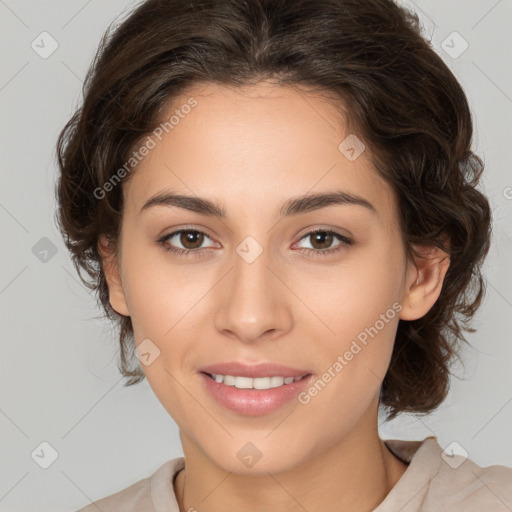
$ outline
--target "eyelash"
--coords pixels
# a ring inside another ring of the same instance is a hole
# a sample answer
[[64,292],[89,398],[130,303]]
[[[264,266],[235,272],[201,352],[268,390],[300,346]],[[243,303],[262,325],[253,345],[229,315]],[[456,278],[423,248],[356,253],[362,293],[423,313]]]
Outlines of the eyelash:
[[[352,245],[352,240],[341,234],[331,230],[323,229],[316,229],[305,234],[299,241],[317,233],[324,233],[329,235],[333,235],[342,242],[336,248],[323,250],[305,248],[307,249],[302,249],[308,256],[312,251],[315,256],[324,256],[339,252],[347,246]],[[206,233],[193,229],[182,229],[166,235],[157,241],[166,251],[173,253],[179,256],[183,255],[187,257],[191,257],[200,256],[203,251],[208,249],[183,249],[175,248],[166,244],[167,240],[172,238],[176,235],[185,232],[195,233],[204,235],[209,238],[210,238]]]

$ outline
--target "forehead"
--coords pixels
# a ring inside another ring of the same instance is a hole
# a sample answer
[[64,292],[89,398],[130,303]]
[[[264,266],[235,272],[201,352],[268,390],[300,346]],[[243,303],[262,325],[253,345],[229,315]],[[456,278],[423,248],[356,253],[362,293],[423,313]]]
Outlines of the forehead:
[[[263,212],[267,208],[279,208],[288,198],[301,196],[309,192],[344,191],[367,198],[378,210],[379,215],[392,214],[395,206],[392,189],[375,171],[366,150],[355,160],[350,160],[339,146],[350,134],[341,113],[326,96],[264,82],[258,84],[236,88],[215,84],[197,85],[175,99],[162,116],[162,124],[173,117],[173,123],[162,131],[161,140],[149,133],[156,144],[135,168],[135,174],[125,187],[126,208],[140,209],[148,198],[163,190],[209,198],[224,204],[229,217],[231,209]],[[190,108],[182,107],[191,104],[196,105]]]

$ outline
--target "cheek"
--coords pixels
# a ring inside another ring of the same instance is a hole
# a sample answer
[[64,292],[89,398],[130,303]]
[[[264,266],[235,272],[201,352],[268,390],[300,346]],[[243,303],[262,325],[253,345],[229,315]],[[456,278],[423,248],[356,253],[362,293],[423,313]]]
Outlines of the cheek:
[[[150,260],[142,249],[133,248],[123,259],[124,273],[124,286],[137,345],[147,338],[157,346],[158,357],[149,365],[140,364],[151,386],[160,398],[162,389],[164,394],[179,395],[179,386],[172,376],[179,378],[183,368],[190,368],[194,363],[190,359],[195,353],[190,348],[194,341],[204,338],[202,331],[205,327],[204,319],[207,315],[206,308],[208,303],[204,298],[213,285],[208,279],[206,272],[188,269],[183,265],[172,265],[163,258],[157,257]],[[176,393],[172,391],[177,386]]]
[[[123,265],[124,275],[123,284],[135,332],[139,332],[138,341],[140,336],[165,340],[179,320],[184,317],[198,299],[194,299],[199,290],[201,281],[197,279],[197,275],[191,276],[180,266],[173,266],[165,261],[165,254],[155,256],[154,249],[143,250],[135,246],[126,248],[126,255],[123,255]],[[151,258],[146,254],[150,252],[154,255]]]
[[[397,299],[399,287],[395,278],[397,269],[389,258],[371,263],[361,261],[361,266],[352,266],[349,271],[331,277],[312,299],[311,307],[323,322],[312,321],[309,326],[311,339],[318,339],[315,352],[317,367],[321,371],[314,386],[319,392],[312,390],[311,407],[318,411],[328,411],[329,418],[343,418],[343,428],[349,429],[364,413],[378,394],[391,359],[401,306]],[[330,427],[326,427],[326,418],[320,414],[314,421],[327,438],[335,439],[339,434],[339,425],[335,422]]]
[[146,345],[158,355],[148,364],[143,364],[141,359],[141,367],[152,390],[169,414],[181,423],[186,423],[186,412],[190,407],[188,394],[183,392],[181,370],[182,366],[188,367],[189,349],[189,341],[200,337],[194,324],[194,316],[201,312],[200,300],[202,287],[197,285],[201,282],[184,274],[179,267],[173,268],[156,259],[149,261],[141,249],[129,252],[123,262],[125,275],[124,286],[129,304],[136,345],[149,338],[154,345]]
[[310,280],[300,280],[300,294],[308,298],[308,307],[315,313],[306,328],[310,330],[311,339],[318,339],[317,349],[319,368],[328,368],[336,363],[341,355],[343,370],[336,373],[338,385],[346,389],[355,389],[353,398],[357,401],[358,392],[369,396],[377,389],[388,368],[394,344],[401,306],[399,301],[403,263],[399,253],[390,246],[383,245],[377,250],[362,251],[352,260]]
[[395,304],[395,308],[387,314],[393,318],[400,297],[402,268],[400,258],[392,251],[361,251],[353,258],[307,278],[302,274],[295,284],[294,289],[300,297],[305,297],[310,308],[324,324],[322,328],[326,333],[330,332],[333,338],[345,338],[355,336],[361,331],[372,325]]

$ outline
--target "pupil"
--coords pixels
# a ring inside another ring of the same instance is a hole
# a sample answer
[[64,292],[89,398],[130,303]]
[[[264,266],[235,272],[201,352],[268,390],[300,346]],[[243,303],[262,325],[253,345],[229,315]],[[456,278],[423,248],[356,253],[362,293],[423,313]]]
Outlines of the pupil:
[[[319,248],[325,248],[330,246],[332,242],[332,234],[329,234],[325,232],[319,232],[314,234],[315,243],[320,240],[320,246],[321,244],[323,246]],[[322,239],[324,239],[324,243],[322,244]],[[325,240],[327,240],[327,243],[325,243]]]
[[[202,234],[198,232],[190,231],[184,231],[181,235],[181,239],[180,241],[184,246],[188,248],[196,248],[201,246],[202,242]],[[196,238],[199,237],[199,241],[194,242],[194,238]],[[191,243],[192,247],[189,246],[191,245],[186,245]]]

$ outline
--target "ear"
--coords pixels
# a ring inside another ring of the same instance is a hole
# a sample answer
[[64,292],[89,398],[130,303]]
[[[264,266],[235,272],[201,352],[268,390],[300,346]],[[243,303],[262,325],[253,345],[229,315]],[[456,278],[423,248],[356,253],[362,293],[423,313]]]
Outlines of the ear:
[[[425,246],[415,245],[414,247],[419,255],[415,258],[415,262],[408,261],[408,265],[406,277],[406,282],[403,293],[402,304],[402,309],[398,317],[403,320],[415,320],[421,318],[430,310],[437,300],[441,292],[445,276],[450,264],[450,258],[448,253],[432,245]],[[449,243],[445,242],[448,250]]]
[[118,259],[114,249],[106,236],[100,235],[98,243],[98,250],[101,256],[102,262],[102,267],[107,281],[109,294],[109,300],[112,307],[117,313],[126,316],[130,316],[120,274]]

